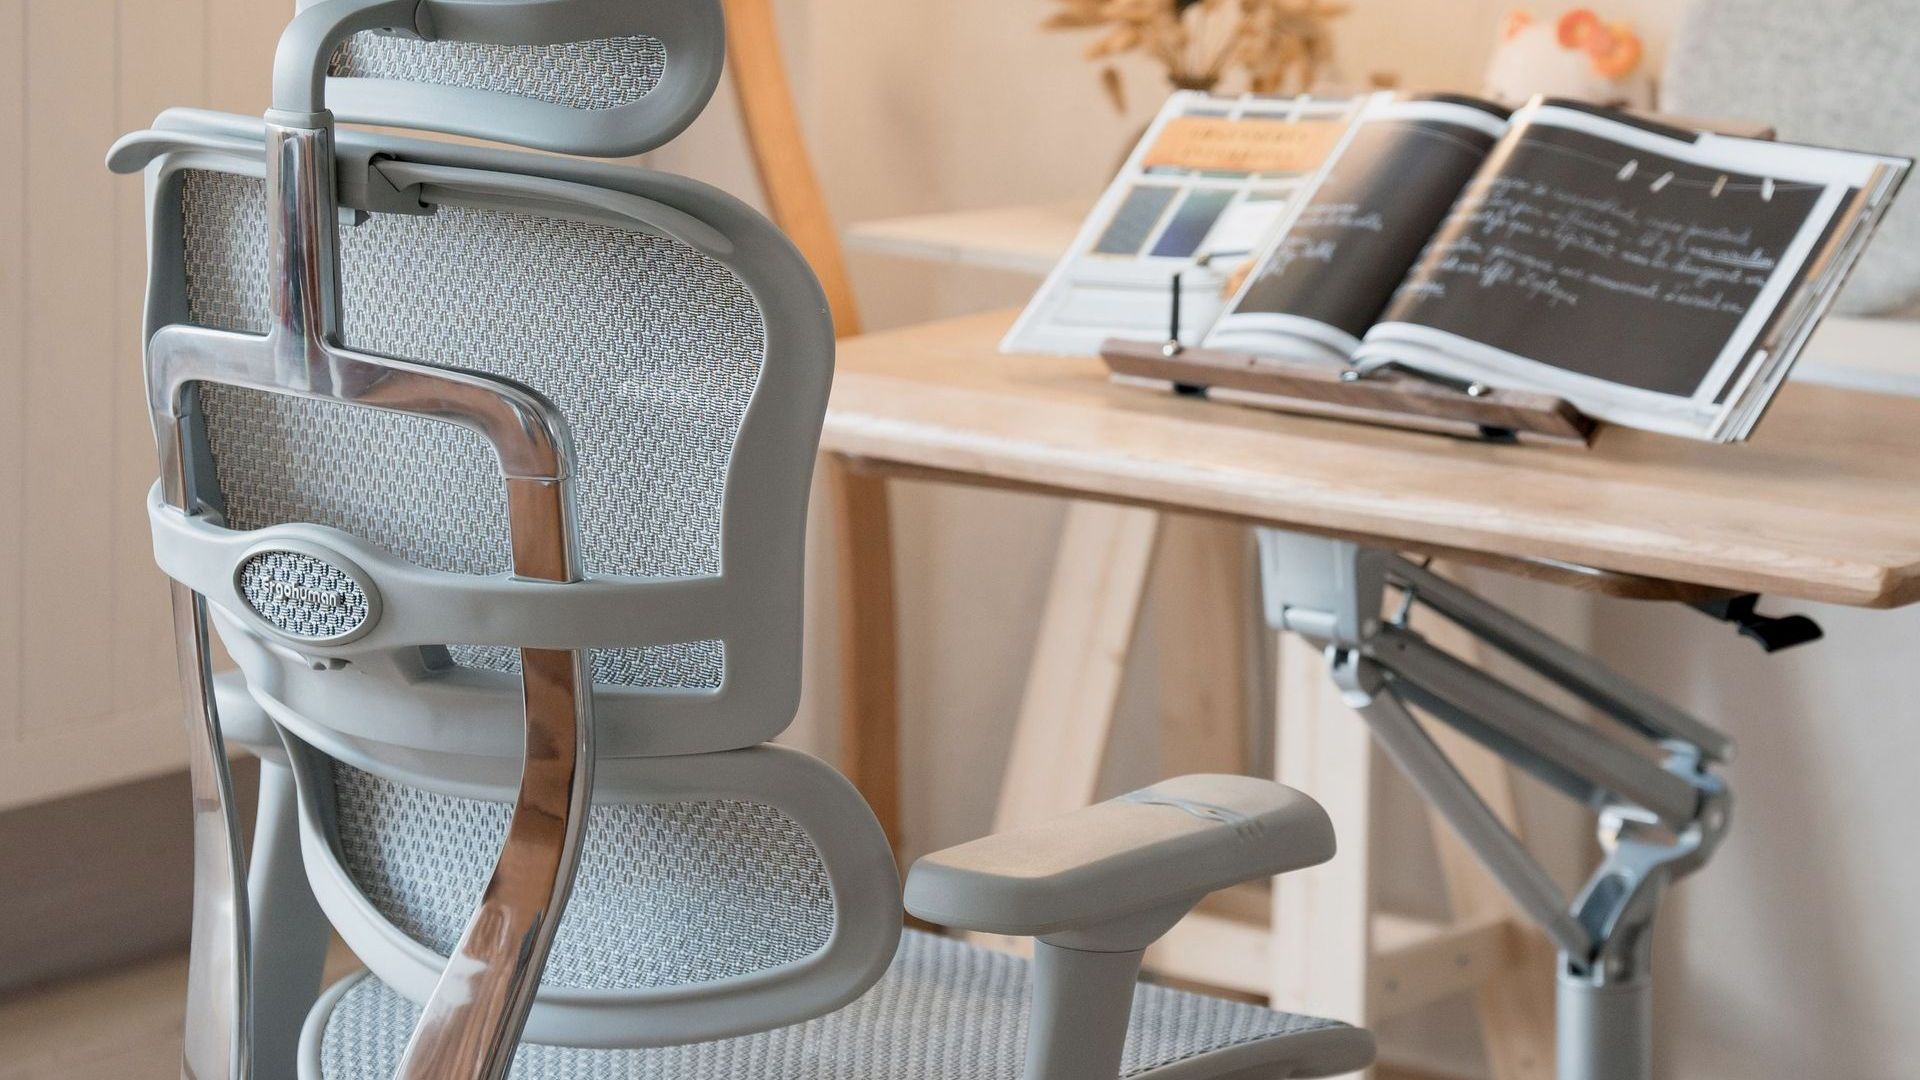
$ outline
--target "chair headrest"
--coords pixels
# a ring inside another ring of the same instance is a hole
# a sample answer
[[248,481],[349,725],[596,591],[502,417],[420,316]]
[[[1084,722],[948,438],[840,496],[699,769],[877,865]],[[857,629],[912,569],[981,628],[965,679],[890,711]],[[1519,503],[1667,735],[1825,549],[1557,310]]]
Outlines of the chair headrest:
[[282,41],[275,72],[275,108],[298,110],[308,84],[324,76],[323,105],[342,121],[438,131],[538,149],[595,157],[625,156],[645,152],[675,137],[702,111],[718,83],[724,54],[724,20],[719,0],[673,0],[661,3],[603,0],[307,0]]

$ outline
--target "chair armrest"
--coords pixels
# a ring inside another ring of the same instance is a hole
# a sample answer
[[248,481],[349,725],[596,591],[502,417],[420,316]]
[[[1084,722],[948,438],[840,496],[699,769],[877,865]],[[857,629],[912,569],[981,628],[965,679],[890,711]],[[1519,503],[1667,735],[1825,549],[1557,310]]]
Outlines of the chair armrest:
[[[905,888],[905,906],[914,916],[949,927],[1019,936],[1073,935],[1103,927],[1120,927],[1120,938],[1143,937],[1143,948],[1208,893],[1233,884],[1307,867],[1329,860],[1335,852],[1334,832],[1325,811],[1308,796],[1272,781],[1229,775],[1195,775],[1172,779],[1066,815],[996,834],[922,857],[911,868]],[[1111,947],[1134,947],[1116,940]]]

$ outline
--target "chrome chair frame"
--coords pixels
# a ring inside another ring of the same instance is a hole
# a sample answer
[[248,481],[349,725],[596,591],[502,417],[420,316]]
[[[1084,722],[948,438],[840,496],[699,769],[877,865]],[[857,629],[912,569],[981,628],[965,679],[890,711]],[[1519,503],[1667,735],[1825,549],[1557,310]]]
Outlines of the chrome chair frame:
[[[272,327],[264,337],[174,324],[152,334],[147,349],[149,400],[158,444],[164,502],[183,515],[204,512],[194,490],[191,386],[211,382],[426,417],[467,427],[488,441],[499,461],[506,486],[513,573],[522,578],[565,583],[581,579],[569,480],[573,453],[565,418],[541,395],[515,382],[348,350],[341,345],[336,192],[331,117],[313,101],[314,107],[269,113],[267,152]],[[591,789],[593,722],[585,656],[582,650],[522,648],[525,760],[508,832],[485,892],[417,1026],[399,1073],[405,1077],[505,1077],[572,883]],[[184,685],[195,814],[195,893],[183,1078],[251,1076],[249,917],[239,828],[212,684],[206,600],[176,580],[172,587],[176,636]],[[331,21],[322,40],[357,29],[385,8],[348,3],[312,10]]]

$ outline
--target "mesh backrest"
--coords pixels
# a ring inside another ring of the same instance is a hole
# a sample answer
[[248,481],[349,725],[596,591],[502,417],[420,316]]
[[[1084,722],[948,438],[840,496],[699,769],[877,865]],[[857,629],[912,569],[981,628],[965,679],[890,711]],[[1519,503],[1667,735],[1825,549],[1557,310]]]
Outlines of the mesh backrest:
[[[576,490],[584,567],[589,575],[704,576],[720,571],[720,527],[728,463],[765,354],[766,332],[753,297],[730,269],[677,241],[616,228],[506,211],[443,207],[430,216],[380,214],[340,233],[345,342],[349,347],[510,377],[540,390],[566,414],[576,443]],[[252,529],[293,521],[339,527],[430,569],[491,575],[509,569],[504,493],[495,459],[478,436],[451,425],[339,405],[207,385],[202,396],[208,439],[229,528]],[[189,172],[181,189],[188,317],[200,325],[259,333],[268,325],[264,195],[261,181],[221,173]],[[719,687],[725,665],[721,642],[698,641],[646,648],[593,650],[594,679],[608,685],[690,688]],[[458,665],[516,672],[516,650],[446,643]]]
[[665,45],[654,36],[634,35],[549,45],[502,45],[444,41],[424,41],[365,31],[342,43],[331,59],[329,73],[336,77],[378,78],[496,92],[580,109],[601,110],[632,104],[654,90],[664,77],[668,58]]
[[[687,985],[756,972],[806,958],[825,947],[834,929],[834,901],[821,858],[801,827],[770,806],[731,800],[592,807],[575,884],[542,979],[547,986],[616,990]],[[456,944],[481,894],[505,834],[510,805],[444,796],[401,785],[337,762],[332,765],[340,848],[348,874],[384,917],[419,942],[447,955]]]

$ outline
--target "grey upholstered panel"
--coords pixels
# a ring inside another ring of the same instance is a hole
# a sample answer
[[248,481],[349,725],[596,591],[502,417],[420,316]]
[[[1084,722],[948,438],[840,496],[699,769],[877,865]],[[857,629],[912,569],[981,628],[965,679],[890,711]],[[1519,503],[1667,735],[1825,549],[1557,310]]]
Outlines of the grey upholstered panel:
[[[804,959],[824,948],[833,932],[836,909],[824,866],[804,830],[771,806],[733,801],[593,806],[574,887],[543,977],[549,986],[611,990],[687,985],[756,972]],[[381,913],[409,936],[443,954],[451,953],[476,906],[506,832],[511,805],[443,796],[400,785],[335,761],[337,830],[344,865],[356,884]]]
[[[766,336],[756,303],[731,270],[676,241],[610,227],[502,211],[446,207],[429,216],[381,215],[341,233],[345,340],[351,347],[513,377],[553,398],[572,424],[578,455],[578,507],[585,569],[593,575],[692,576],[719,572],[721,512],[730,453],[760,371]],[[509,568],[504,496],[496,465],[479,437],[448,424],[211,385],[202,392],[209,437],[229,527],[245,529],[302,520],[344,529],[431,569],[496,574]],[[188,313],[198,324],[256,332],[267,324],[262,183],[229,174],[190,172],[182,189]],[[602,684],[678,687],[718,687],[724,662],[719,641],[593,651],[594,677]],[[449,643],[458,664],[517,671],[517,652]]]
[[331,59],[329,74],[338,77],[382,78],[496,92],[576,108],[597,110],[629,105],[654,90],[664,76],[668,58],[664,44],[652,36],[640,35],[547,45],[505,45],[444,41],[424,41],[365,31],[342,43]]
[[[1670,51],[1662,92],[1664,109],[1684,115],[1752,120],[1774,125],[1781,139],[1913,157],[1920,156],[1920,59],[1914,41],[1920,30],[1920,0],[1828,0],[1812,5],[1803,0],[1692,0]],[[1920,200],[1908,192],[1893,204],[1834,309],[1842,314],[1886,314],[1920,303]]]
[[[650,1050],[599,1050],[522,1046],[510,1076],[518,1080],[1020,1080],[1024,1052],[1029,978],[1025,961],[948,939],[907,931],[892,969],[865,996],[843,1009],[807,1023],[740,1038]],[[1137,989],[1122,1064],[1122,1077],[1146,1077],[1157,1068],[1229,1047],[1267,1042],[1274,1076],[1322,1076],[1363,1067],[1371,1057],[1371,1041],[1347,1025],[1145,984]],[[327,1019],[320,1057],[325,1080],[385,1080],[392,1076],[418,1013],[417,1007],[369,976],[348,991]]]

